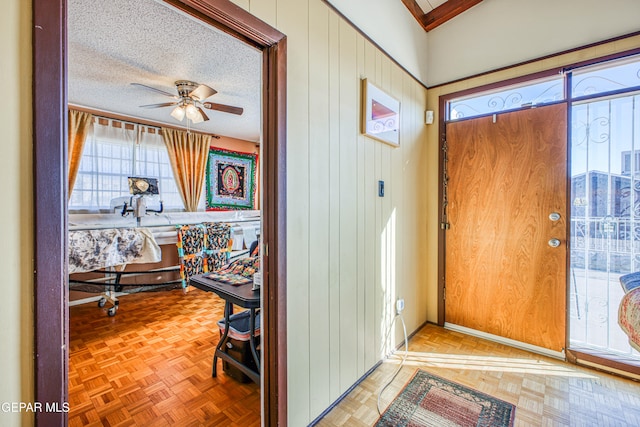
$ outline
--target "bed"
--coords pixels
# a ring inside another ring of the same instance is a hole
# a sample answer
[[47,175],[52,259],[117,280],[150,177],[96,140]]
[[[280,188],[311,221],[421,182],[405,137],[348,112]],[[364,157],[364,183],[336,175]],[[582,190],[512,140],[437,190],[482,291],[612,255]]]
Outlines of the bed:
[[[94,291],[102,287],[103,291],[98,301],[98,307],[104,307],[108,301],[113,305],[107,311],[108,316],[114,316],[119,308],[119,303],[116,293],[122,290],[123,284],[120,280],[122,275],[161,274],[172,269],[160,269],[143,272],[131,272],[123,271],[128,264],[138,264],[159,263],[161,259],[161,249],[150,230],[146,228],[106,228],[104,229],[78,230],[69,230],[69,252],[68,256],[69,288],[73,290]],[[78,280],[75,275],[80,273],[95,273],[103,275],[102,279]],[[163,286],[170,285],[176,281],[163,284]],[[141,288],[145,286],[135,284],[134,286]]]
[[618,321],[621,328],[627,335],[631,346],[638,351],[640,351],[640,272],[633,273],[621,276],[619,280],[625,293],[619,306]]
[[84,272],[89,272],[99,269],[121,266],[132,263],[149,263],[161,261],[161,251],[152,234],[147,228],[109,228],[111,229],[79,230],[69,232],[69,274]]

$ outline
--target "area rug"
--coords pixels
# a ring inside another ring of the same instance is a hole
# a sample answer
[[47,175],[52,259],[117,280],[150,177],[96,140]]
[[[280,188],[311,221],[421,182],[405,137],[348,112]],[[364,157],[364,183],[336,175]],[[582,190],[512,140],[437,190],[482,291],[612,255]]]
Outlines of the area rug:
[[509,427],[514,424],[515,406],[509,403],[461,385],[433,375],[418,369],[412,378],[384,412],[379,419],[375,426],[404,426],[408,427],[429,426],[446,427],[460,426]]

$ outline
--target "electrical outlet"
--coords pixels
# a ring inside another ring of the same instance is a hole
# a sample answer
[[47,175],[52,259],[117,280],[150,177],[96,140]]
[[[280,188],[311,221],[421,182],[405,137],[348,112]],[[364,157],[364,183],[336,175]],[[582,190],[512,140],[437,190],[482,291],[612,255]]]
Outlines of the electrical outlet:
[[400,298],[396,300],[396,312],[397,314],[401,314],[405,307],[405,304],[404,299]]

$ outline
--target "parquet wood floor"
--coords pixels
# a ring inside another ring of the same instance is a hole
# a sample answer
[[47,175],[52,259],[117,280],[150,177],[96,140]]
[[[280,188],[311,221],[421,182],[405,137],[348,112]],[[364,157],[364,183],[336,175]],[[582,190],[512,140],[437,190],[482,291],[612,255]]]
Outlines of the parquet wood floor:
[[179,290],[138,293],[121,297],[121,305],[116,316],[110,317],[94,303],[70,307],[69,414],[69,426],[220,426],[243,427],[260,425],[260,387],[252,382],[243,384],[225,375],[219,360],[217,378],[211,378],[211,366],[214,349],[220,338],[216,322],[223,317],[224,302],[213,294],[194,289],[186,294]]
[[[380,406],[383,412],[418,368],[478,390],[516,405],[515,427],[561,426],[640,426],[640,383],[488,341],[427,324],[410,341],[408,358],[398,375],[382,395]],[[377,404],[378,392],[394,373],[404,354],[404,348],[376,369],[321,420],[315,425],[324,427],[339,426],[373,426],[378,419]]]

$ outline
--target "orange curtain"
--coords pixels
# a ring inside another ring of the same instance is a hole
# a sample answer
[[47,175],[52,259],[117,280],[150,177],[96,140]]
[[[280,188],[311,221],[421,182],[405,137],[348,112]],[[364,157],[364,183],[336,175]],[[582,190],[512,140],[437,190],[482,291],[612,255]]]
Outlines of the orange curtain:
[[68,198],[70,198],[73,190],[83,152],[84,145],[87,137],[91,131],[93,123],[93,115],[89,113],[75,110],[69,110],[68,115]]
[[208,154],[212,138],[208,135],[196,134],[179,130],[162,128],[162,135],[167,148],[176,183],[184,204],[186,211],[192,212],[197,211],[198,204],[201,196],[204,183],[206,166]]

